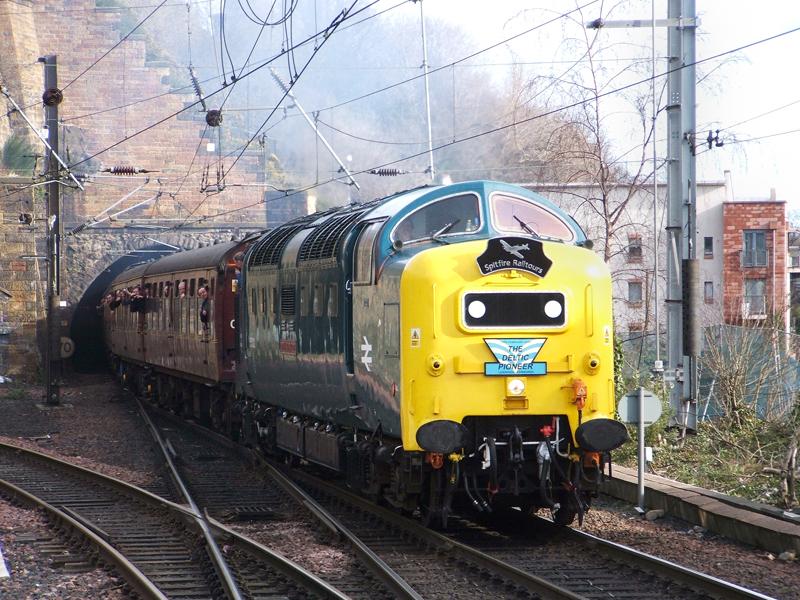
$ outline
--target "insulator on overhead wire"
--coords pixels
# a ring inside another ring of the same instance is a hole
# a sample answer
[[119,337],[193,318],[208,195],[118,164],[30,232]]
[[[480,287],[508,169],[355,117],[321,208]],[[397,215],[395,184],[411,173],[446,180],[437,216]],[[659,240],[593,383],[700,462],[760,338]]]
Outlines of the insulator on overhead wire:
[[207,107],[204,100],[201,88],[194,71],[193,67],[189,66],[189,72],[193,87],[197,96],[200,101],[204,111],[207,111]]
[[397,176],[402,174],[406,174],[409,172],[404,170],[395,168],[380,168],[378,169],[374,169],[369,171],[370,174],[381,176]]
[[141,173],[149,173],[153,171],[143,169],[139,169],[135,167],[131,166],[121,166],[115,166],[101,170],[105,172],[117,175],[133,175]]
[[274,68],[270,68],[270,72],[273,78],[281,89],[288,95],[290,88],[283,80],[278,74]]

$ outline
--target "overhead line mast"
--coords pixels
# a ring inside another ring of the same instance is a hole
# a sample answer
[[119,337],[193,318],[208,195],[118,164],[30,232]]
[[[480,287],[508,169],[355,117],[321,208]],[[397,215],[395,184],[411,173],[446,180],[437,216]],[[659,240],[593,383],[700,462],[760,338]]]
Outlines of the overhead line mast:
[[695,67],[696,61],[695,42],[697,23],[695,0],[669,0],[667,19],[652,20],[606,21],[598,19],[586,25],[591,28],[616,27],[666,26],[668,30],[668,96],[666,109],[668,118],[667,254],[667,286],[666,291],[667,317],[668,369],[664,378],[675,383],[672,389],[670,402],[673,413],[671,424],[681,427],[684,434],[688,430],[696,430],[696,404],[698,392],[697,357],[700,351],[701,334],[697,317],[697,303],[699,299],[699,268],[696,257],[696,180],[695,135],[696,120],[695,99],[696,80]]

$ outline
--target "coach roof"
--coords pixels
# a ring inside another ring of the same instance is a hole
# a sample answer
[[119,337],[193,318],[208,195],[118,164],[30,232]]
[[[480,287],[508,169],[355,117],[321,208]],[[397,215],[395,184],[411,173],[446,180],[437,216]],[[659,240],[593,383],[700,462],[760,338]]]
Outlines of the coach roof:
[[144,274],[147,277],[155,275],[205,268],[217,268],[242,245],[242,242],[227,242],[189,251],[178,252],[161,258],[149,264]]

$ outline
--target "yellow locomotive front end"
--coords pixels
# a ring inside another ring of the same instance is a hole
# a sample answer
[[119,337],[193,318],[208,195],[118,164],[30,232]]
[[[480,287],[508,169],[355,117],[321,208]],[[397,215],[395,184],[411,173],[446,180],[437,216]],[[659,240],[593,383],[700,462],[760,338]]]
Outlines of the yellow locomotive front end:
[[614,419],[613,345],[610,271],[592,251],[570,244],[516,236],[438,246],[416,254],[405,267],[401,282],[401,318],[402,368],[401,423],[403,448],[407,451],[422,451],[433,469],[442,471],[440,495],[447,496],[448,481],[462,480],[465,499],[481,511],[499,504],[529,507],[550,507],[557,521],[569,522],[586,508],[609,452],[627,440],[625,428]]

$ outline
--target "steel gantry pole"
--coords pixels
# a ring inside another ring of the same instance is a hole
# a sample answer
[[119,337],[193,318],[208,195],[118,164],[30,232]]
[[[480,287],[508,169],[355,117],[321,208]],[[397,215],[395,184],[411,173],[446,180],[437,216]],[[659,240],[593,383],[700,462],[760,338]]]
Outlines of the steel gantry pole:
[[670,400],[673,417],[671,423],[685,429],[696,429],[697,357],[700,342],[696,319],[697,307],[698,270],[696,256],[696,188],[695,165],[695,44],[696,20],[694,0],[669,0],[668,18],[678,20],[680,25],[668,27],[668,58],[669,62],[667,120],[668,126],[667,259],[667,294],[668,360],[670,375],[675,378]]
[[425,21],[423,4],[424,0],[419,0],[423,57],[423,64],[422,62],[425,96],[425,101],[427,121],[428,151],[429,165],[427,169],[432,182],[435,178],[435,173],[432,140],[432,131],[429,84],[429,70]]
[[57,153],[59,148],[58,129],[58,106],[62,99],[62,94],[57,85],[57,60],[54,54],[39,59],[44,65],[44,84],[45,90],[42,97],[44,106],[48,133],[47,172],[48,170],[46,235],[47,243],[47,273],[46,335],[45,352],[46,386],[45,400],[48,405],[58,405],[60,401],[60,381],[62,364],[60,358],[60,318],[59,314],[61,290],[60,265],[60,247],[62,236],[62,225],[60,215],[59,160]]

